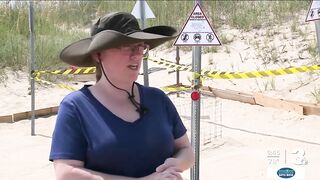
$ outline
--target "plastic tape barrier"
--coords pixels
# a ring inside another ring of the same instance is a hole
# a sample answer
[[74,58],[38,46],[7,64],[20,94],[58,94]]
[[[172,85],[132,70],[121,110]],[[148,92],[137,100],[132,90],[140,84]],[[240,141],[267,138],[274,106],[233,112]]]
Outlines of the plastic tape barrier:
[[[205,77],[215,79],[239,79],[256,78],[274,76],[291,74],[307,72],[315,71],[320,70],[320,65],[315,65],[311,66],[306,66],[294,67],[279,69],[261,71],[241,72],[223,72],[204,70],[201,71],[201,75],[193,71],[193,79],[201,77]],[[42,70],[33,72],[32,75],[36,81],[41,82],[45,84],[58,86],[58,87],[71,90],[75,90],[77,89],[67,85],[61,84],[56,84],[40,79],[41,74],[52,74],[59,75],[57,74],[66,75],[88,74],[92,74],[96,72],[96,67],[90,67],[82,68],[71,68],[60,70],[48,71]],[[144,60],[148,60],[158,64],[164,66],[169,69],[172,69],[182,71],[192,72],[192,68],[190,65],[176,64],[170,61],[162,59],[157,60],[150,58],[144,58]],[[169,88],[164,87],[163,90],[172,92],[173,91],[183,91],[188,89],[175,87]]]
[[[204,70],[201,71],[201,76],[204,76],[215,79],[239,79],[256,78],[274,76],[292,74],[305,72],[309,72],[313,71],[320,70],[320,65],[315,65],[311,66],[306,66],[294,67],[278,69],[270,70],[259,71],[241,72],[224,72]],[[188,71],[192,72],[192,67],[184,65],[179,65],[162,59],[158,60],[156,60],[149,58],[149,60],[160,65],[166,66],[168,68],[172,69],[176,69],[180,71]]]

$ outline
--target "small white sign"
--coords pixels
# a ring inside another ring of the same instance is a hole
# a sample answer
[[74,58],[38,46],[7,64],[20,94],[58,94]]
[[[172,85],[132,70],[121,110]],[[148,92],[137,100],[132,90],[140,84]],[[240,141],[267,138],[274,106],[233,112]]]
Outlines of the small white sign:
[[179,46],[208,46],[221,45],[221,44],[214,31],[207,18],[203,12],[199,4],[198,5],[197,3],[192,12],[184,26],[180,34],[176,40],[174,44],[174,45]]
[[145,0],[137,0],[135,5],[131,13],[133,15],[138,19],[141,19],[141,2],[145,3],[144,4],[145,14],[145,19],[151,18],[155,18],[155,16],[152,11],[151,9]]
[[306,22],[308,21],[312,21],[320,19],[320,1],[312,1],[311,5],[310,5],[308,13],[306,18]]

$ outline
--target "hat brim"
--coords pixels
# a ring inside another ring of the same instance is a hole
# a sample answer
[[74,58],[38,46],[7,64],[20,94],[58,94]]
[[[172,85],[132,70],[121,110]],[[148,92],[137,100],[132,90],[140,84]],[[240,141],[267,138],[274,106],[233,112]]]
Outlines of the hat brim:
[[127,35],[116,31],[110,30],[101,31],[101,32],[90,38],[82,39],[71,44],[66,47],[61,51],[60,55],[60,59],[69,64],[78,66],[83,67],[87,67],[94,66],[94,61],[90,55],[94,52],[98,52],[107,49],[123,46],[140,42],[144,42],[149,45],[150,49],[152,49],[168,41],[177,37],[177,31],[173,28],[169,26],[156,26],[148,28],[141,31],[135,32],[131,34]]

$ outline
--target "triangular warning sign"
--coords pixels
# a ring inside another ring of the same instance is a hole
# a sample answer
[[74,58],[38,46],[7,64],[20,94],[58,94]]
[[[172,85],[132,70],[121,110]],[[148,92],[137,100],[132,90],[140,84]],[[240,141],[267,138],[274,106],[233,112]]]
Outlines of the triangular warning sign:
[[320,1],[312,1],[311,5],[310,5],[308,13],[306,18],[306,22],[309,21],[319,20],[320,18]]
[[221,45],[221,44],[214,31],[207,18],[203,12],[199,4],[198,5],[197,3],[192,12],[184,26],[180,34],[176,40],[174,44],[174,45],[179,46],[208,46]]
[[[151,9],[145,0],[144,1],[138,0],[137,1],[131,13],[133,15],[138,19],[141,19],[141,9],[142,5],[143,5],[145,13],[145,19],[151,18],[155,18],[155,16],[152,11]],[[140,3],[142,2],[143,4]]]

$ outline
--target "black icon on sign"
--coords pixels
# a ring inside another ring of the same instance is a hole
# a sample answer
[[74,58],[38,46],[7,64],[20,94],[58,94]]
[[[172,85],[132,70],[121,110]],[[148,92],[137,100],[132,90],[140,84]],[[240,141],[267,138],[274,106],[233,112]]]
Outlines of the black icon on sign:
[[206,36],[206,38],[208,42],[212,42],[214,38],[214,35],[212,33],[208,33]]
[[318,18],[320,15],[320,9],[318,9],[317,14],[318,12]]
[[201,35],[199,33],[195,33],[197,34],[194,34],[193,39],[197,42],[199,42],[201,39]]
[[184,42],[185,42],[189,39],[189,35],[185,33],[184,32],[181,36],[181,40]]
[[311,17],[312,19],[314,15],[314,11],[312,10],[310,15]]

